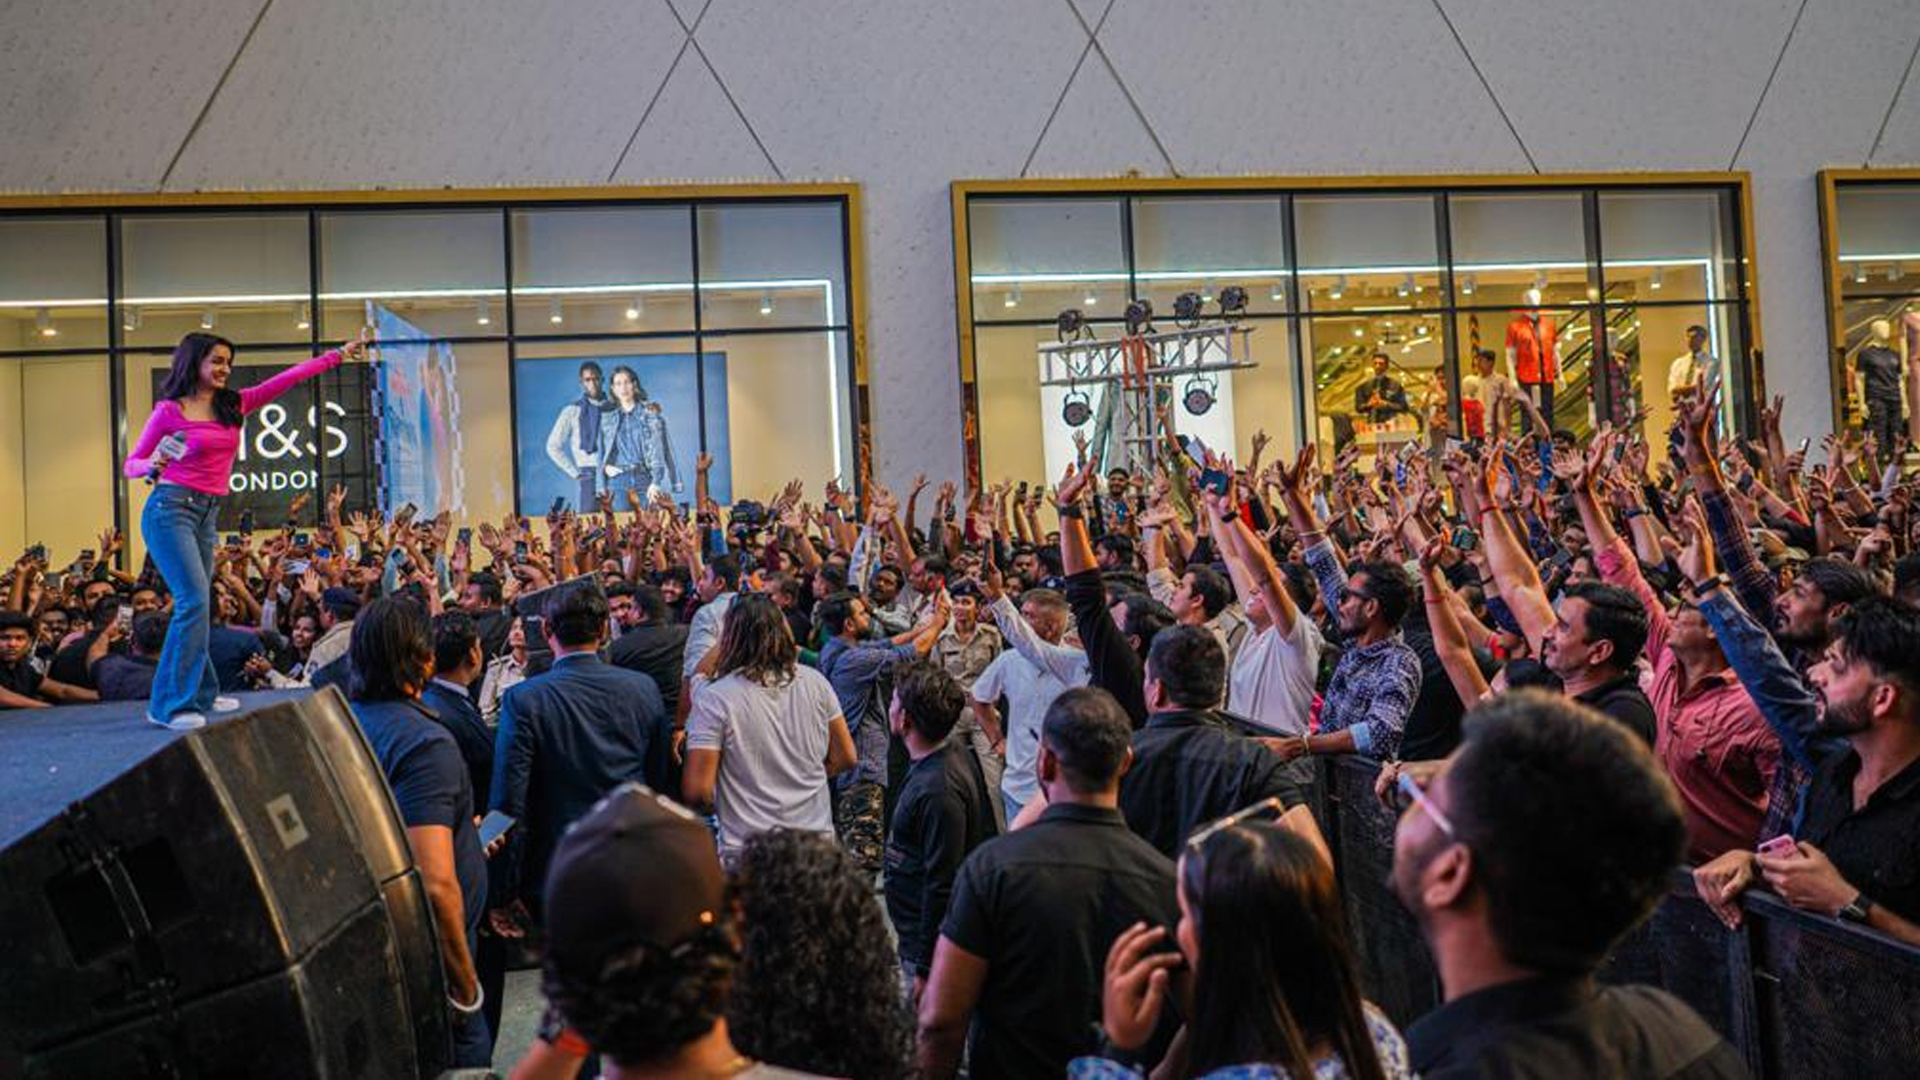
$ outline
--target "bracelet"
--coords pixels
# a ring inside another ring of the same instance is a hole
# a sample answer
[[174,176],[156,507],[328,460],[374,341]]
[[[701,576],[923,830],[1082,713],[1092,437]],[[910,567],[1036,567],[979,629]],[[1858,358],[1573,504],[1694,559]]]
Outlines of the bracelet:
[[1637,507],[1624,510],[1621,515],[1623,521],[1631,521],[1639,517],[1647,515],[1650,512],[1648,508],[1642,507]]
[[1728,585],[1730,581],[1724,573],[1716,573],[1710,577],[1689,587],[1694,599],[1699,600],[1707,593]]
[[485,1001],[484,986],[476,982],[476,998],[472,1004],[464,1005],[453,999],[452,995],[448,994],[448,1002],[456,1013],[469,1016],[478,1013],[481,1009]]
[[1065,506],[1056,506],[1057,515],[1062,518],[1083,519],[1084,515],[1083,508],[1076,504],[1072,504]]

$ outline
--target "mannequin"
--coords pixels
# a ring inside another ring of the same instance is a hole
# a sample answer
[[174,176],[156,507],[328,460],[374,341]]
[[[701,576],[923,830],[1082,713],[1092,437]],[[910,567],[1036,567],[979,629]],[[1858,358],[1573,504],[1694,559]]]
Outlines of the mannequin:
[[1674,359],[1669,366],[1668,388],[1670,399],[1677,402],[1688,394],[1703,375],[1712,380],[1718,373],[1719,361],[1706,350],[1709,336],[1705,326],[1693,325],[1686,329],[1687,352]]
[[1542,415],[1552,422],[1554,386],[1557,379],[1556,328],[1554,316],[1541,312],[1542,292],[1537,288],[1529,288],[1525,294],[1527,308],[1515,312],[1506,329],[1506,356],[1510,375],[1538,407]]
[[1867,340],[1854,355],[1852,366],[1860,381],[1866,413],[1866,430],[1875,437],[1883,453],[1890,453],[1903,429],[1901,411],[1906,364],[1893,344],[1893,324],[1889,319],[1880,318],[1870,321]]

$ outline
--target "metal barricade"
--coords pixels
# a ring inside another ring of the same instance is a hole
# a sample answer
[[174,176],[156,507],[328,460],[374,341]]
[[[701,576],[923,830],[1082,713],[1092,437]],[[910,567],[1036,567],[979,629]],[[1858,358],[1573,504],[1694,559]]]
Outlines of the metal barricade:
[[[1752,892],[1743,900],[1744,919],[1739,931],[1725,928],[1694,892],[1690,873],[1679,871],[1666,900],[1644,924],[1623,939],[1599,973],[1604,982],[1656,984],[1688,1003],[1742,1053],[1755,1077],[1920,1077],[1920,950],[1836,920],[1792,909],[1770,893]],[[1310,802],[1335,858],[1365,994],[1403,1028],[1440,1002],[1437,974],[1415,921],[1393,895],[1390,884],[1395,817],[1373,794],[1378,765],[1359,757],[1320,759]]]

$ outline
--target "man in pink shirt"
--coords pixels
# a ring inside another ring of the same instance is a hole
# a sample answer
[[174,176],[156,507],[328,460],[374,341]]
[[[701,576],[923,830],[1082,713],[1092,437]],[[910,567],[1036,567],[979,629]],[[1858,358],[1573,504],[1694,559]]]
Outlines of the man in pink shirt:
[[[1679,792],[1688,833],[1688,859],[1700,864],[1732,849],[1753,848],[1767,809],[1769,787],[1780,757],[1779,742],[1736,677],[1700,610],[1689,601],[1670,617],[1644,577],[1634,551],[1618,532],[1595,492],[1595,481],[1613,439],[1600,437],[1583,461],[1571,453],[1556,457],[1555,470],[1573,491],[1601,579],[1631,591],[1646,608],[1649,632],[1645,653],[1652,665],[1652,679],[1646,690],[1658,723],[1655,750]],[[1649,552],[1659,550],[1636,488],[1626,485],[1622,496],[1637,503],[1622,511]]]

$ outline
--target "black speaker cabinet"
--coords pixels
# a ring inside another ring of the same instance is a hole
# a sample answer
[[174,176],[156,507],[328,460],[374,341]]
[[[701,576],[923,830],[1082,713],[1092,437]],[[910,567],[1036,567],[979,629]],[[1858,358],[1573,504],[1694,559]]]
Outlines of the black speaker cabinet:
[[[430,912],[385,780],[343,700],[329,691],[266,707],[178,737],[155,732],[120,772],[90,790],[57,794],[66,806],[0,852],[0,1076],[24,1061],[29,1075],[431,1075],[450,1059],[443,977]],[[86,738],[32,745],[36,752],[87,753]],[[102,725],[102,733],[125,742],[126,732]]]

